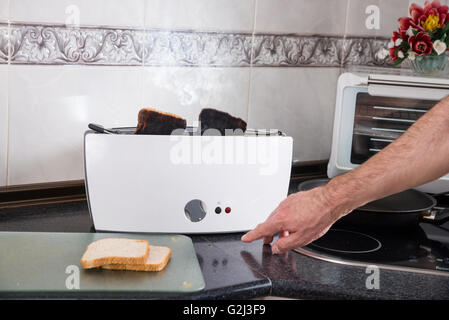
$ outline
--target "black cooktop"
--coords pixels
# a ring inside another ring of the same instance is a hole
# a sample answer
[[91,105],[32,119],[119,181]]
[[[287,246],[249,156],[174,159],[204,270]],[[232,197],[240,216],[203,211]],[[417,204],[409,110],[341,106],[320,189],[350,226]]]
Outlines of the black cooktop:
[[375,265],[380,268],[395,269],[406,271],[443,274],[449,277],[449,222],[437,227],[428,223],[423,223],[413,228],[387,228],[377,229],[360,226],[347,226],[337,222],[324,236],[305,247],[294,250],[298,252],[316,258],[333,262],[363,266]]

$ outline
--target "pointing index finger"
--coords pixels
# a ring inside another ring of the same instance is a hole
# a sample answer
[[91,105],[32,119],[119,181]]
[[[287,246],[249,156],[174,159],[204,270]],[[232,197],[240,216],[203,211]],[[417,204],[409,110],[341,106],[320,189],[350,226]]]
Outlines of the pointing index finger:
[[263,223],[260,224],[254,229],[245,234],[241,239],[244,242],[251,242],[255,240],[257,240],[263,237],[272,236],[281,230],[280,222],[276,221],[271,220],[273,219],[269,219]]

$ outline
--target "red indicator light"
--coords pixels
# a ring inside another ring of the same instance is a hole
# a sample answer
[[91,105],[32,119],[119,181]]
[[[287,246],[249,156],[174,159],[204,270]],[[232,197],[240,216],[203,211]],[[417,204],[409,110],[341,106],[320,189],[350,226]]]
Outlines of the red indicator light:
[[230,213],[231,212],[231,208],[230,207],[226,207],[225,209],[225,213]]

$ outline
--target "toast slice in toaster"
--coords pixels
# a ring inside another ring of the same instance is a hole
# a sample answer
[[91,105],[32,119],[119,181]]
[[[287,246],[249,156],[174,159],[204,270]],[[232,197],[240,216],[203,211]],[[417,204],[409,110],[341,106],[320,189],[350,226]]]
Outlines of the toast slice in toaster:
[[164,269],[168,262],[171,256],[171,249],[168,247],[158,246],[154,246],[150,245],[150,253],[147,260],[144,264],[111,264],[102,266],[103,269],[120,270],[145,271],[160,271]]
[[160,135],[170,135],[174,130],[179,129],[186,130],[186,120],[176,115],[168,113],[162,112],[149,108],[144,108],[139,111],[138,116],[138,122],[137,127],[134,133],[137,134]]
[[106,238],[104,239],[98,240],[88,245],[81,259],[81,264],[84,269],[88,269],[97,267],[108,264],[143,264],[148,260],[150,245],[146,240],[141,240],[122,238]]
[[225,112],[210,108],[205,108],[200,112],[199,119],[201,126],[201,132],[203,135],[205,131],[209,129],[215,129],[219,131],[221,135],[225,135],[226,131],[224,130],[229,129],[234,130],[239,129],[243,132],[245,132],[247,128],[247,124],[244,120],[235,117]]

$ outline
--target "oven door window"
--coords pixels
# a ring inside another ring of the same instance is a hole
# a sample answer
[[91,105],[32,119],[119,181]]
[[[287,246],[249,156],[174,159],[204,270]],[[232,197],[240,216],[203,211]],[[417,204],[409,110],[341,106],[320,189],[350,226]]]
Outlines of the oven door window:
[[375,154],[380,151],[401,135],[426,112],[435,105],[439,101],[413,99],[372,96],[365,92],[359,92],[356,96],[351,154],[351,163],[356,164],[361,164]]

